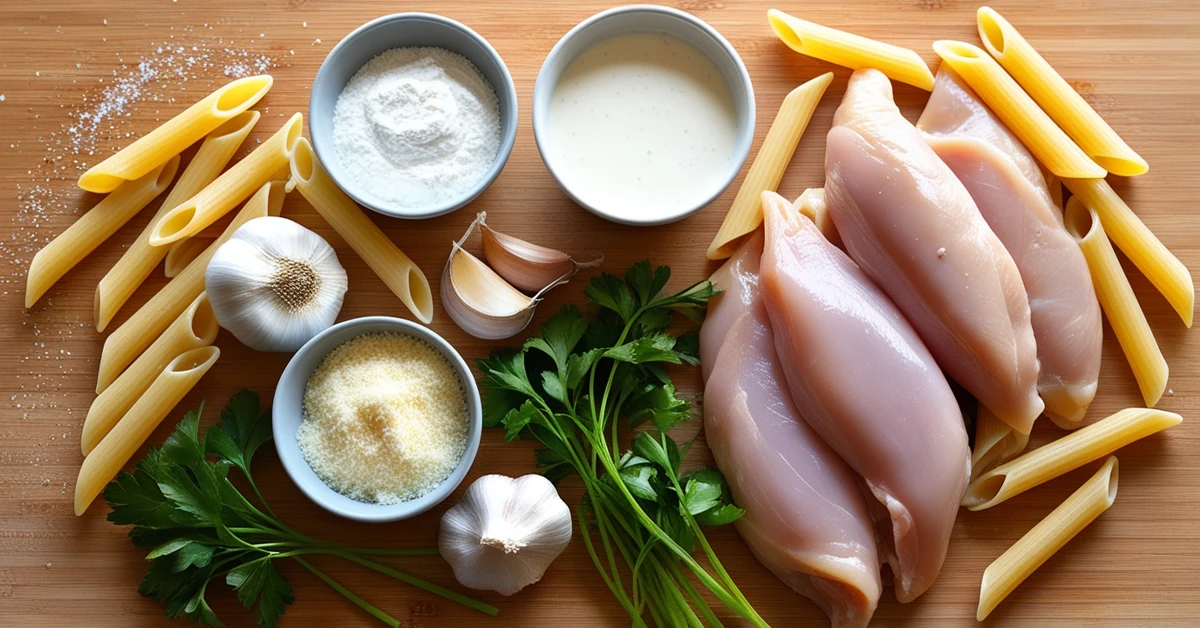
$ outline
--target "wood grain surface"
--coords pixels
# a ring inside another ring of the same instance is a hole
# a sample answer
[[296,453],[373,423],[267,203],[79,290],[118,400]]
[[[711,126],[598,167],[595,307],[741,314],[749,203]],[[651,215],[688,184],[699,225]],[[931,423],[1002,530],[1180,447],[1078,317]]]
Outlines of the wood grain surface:
[[[376,221],[437,283],[449,246],[479,209],[498,230],[571,251],[603,250],[606,270],[620,272],[643,257],[673,266],[675,286],[701,279],[716,268],[703,255],[733,196],[737,183],[706,210],[674,225],[638,229],[608,223],[571,204],[545,170],[534,145],[529,108],[537,72],[546,53],[568,28],[609,4],[580,1],[542,0],[535,3],[464,1],[417,2],[268,0],[161,0],[55,1],[11,0],[0,4],[0,414],[0,626],[167,626],[160,606],[135,592],[147,565],[99,502],[78,519],[71,512],[81,424],[92,397],[102,337],[93,330],[92,301],[95,284],[150,217],[150,208],[65,278],[31,311],[22,310],[25,270],[32,253],[98,199],[73,186],[80,171],[225,81],[221,71],[244,51],[271,56],[276,86],[259,106],[265,115],[253,137],[264,138],[295,110],[307,113],[308,89],[319,64],[339,38],[367,20],[399,10],[430,10],[464,21],[494,44],[514,75],[520,106],[520,130],[508,165],[494,185],[467,209],[426,222]],[[1188,332],[1148,282],[1129,266],[1131,279],[1171,368],[1170,391],[1159,407],[1184,414],[1184,424],[1120,451],[1122,481],[1115,505],[1024,584],[986,623],[992,626],[1189,626],[1200,618],[1200,412],[1200,334]],[[994,3],[1152,165],[1146,176],[1113,184],[1161,239],[1193,269],[1200,268],[1200,158],[1200,13],[1191,0],[998,0]],[[313,560],[367,599],[413,626],[616,626],[628,623],[576,540],[537,585],[511,598],[479,594],[502,610],[494,620],[343,563]],[[982,569],[1088,477],[1098,462],[983,513],[961,513],[939,582],[917,602],[903,606],[886,590],[872,625],[960,626],[973,624]],[[820,2],[794,0],[777,8],[914,49],[936,68],[930,42],[951,37],[975,42],[974,3],[957,0],[884,0]],[[737,47],[752,75],[758,106],[758,142],[787,90],[831,67],[792,53],[774,38],[764,16],[771,3],[699,0],[673,3],[711,23]],[[442,507],[407,523],[369,525],[337,519],[306,500],[288,480],[272,450],[260,456],[256,472],[276,510],[301,531],[362,545],[433,546]],[[205,425],[234,390],[249,386],[269,400],[288,355],[253,353],[222,332],[220,361],[151,439],[159,443],[186,409],[208,399]],[[710,532],[719,553],[746,595],[768,621],[777,626],[827,626],[822,613],[759,566],[732,528]],[[336,247],[352,279],[341,318],[380,314],[408,316],[401,304],[297,194],[288,197],[284,214],[319,232]],[[281,567],[297,593],[282,626],[373,626],[375,622],[293,563]],[[836,68],[836,77],[780,187],[790,197],[822,182],[823,138],[850,73]],[[1107,326],[1103,371],[1089,421],[1141,401],[1128,367]],[[472,474],[533,472],[532,445],[503,443],[500,432],[486,432]],[[124,114],[94,125],[79,113],[96,110],[100,90],[141,72],[147,76]],[[471,360],[502,344],[468,338],[446,317],[439,304],[432,327]],[[457,586],[446,563],[433,557],[398,561],[403,568],[441,584]],[[228,626],[253,625],[223,584],[209,598]],[[534,323],[539,324],[563,302],[581,301],[586,275],[551,294]],[[193,68],[176,77],[137,63],[173,53]],[[898,84],[897,99],[913,120],[927,95]],[[165,280],[157,272],[116,319],[119,324]],[[699,372],[679,375],[685,395],[698,397]],[[1047,420],[1035,431],[1035,445],[1059,434]],[[576,506],[581,490],[569,481],[563,497]],[[690,464],[708,463],[705,447],[696,447]]]

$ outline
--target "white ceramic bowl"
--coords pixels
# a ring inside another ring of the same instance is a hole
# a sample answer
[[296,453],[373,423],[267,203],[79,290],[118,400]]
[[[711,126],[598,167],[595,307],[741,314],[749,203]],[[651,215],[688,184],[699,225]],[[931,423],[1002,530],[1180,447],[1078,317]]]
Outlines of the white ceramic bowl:
[[[448,497],[462,481],[472,465],[479,446],[482,428],[481,402],[477,386],[468,366],[459,353],[441,337],[427,328],[399,318],[376,316],[348,320],[333,326],[308,341],[292,358],[283,372],[276,389],[272,409],[272,423],[275,445],[287,473],[306,496],[329,512],[355,520],[373,522],[395,521],[412,517],[433,507]],[[426,341],[446,357],[460,379],[466,397],[469,421],[466,450],[453,472],[434,490],[418,498],[390,505],[373,504],[354,500],[331,489],[314,472],[302,455],[296,437],[303,415],[303,398],[306,385],[312,373],[328,353],[348,340],[363,334],[393,331]]]
[[[446,17],[427,13],[399,13],[378,18],[361,26],[343,38],[331,51],[318,71],[311,90],[308,123],[313,145],[319,159],[338,186],[359,203],[379,213],[396,218],[421,219],[450,213],[472,201],[494,181],[504,166],[514,145],[517,128],[517,106],[516,91],[511,75],[499,54],[482,36],[461,23]],[[397,206],[378,199],[361,188],[342,164],[333,145],[333,117],[338,97],[351,78],[372,58],[390,49],[400,47],[438,47],[460,54],[476,66],[492,86],[499,104],[502,131],[499,150],[490,168],[474,186],[458,197],[435,205],[414,208]]]
[[[739,55],[729,42],[706,22],[684,11],[657,5],[629,5],[610,9],[592,16],[569,30],[548,54],[537,77],[533,101],[533,125],[537,146],[547,168],[567,195],[588,211],[614,222],[638,226],[653,226],[677,221],[702,209],[718,197],[735,179],[746,159],[753,139],[756,115],[754,94],[749,75]],[[608,208],[591,204],[575,193],[557,170],[549,149],[548,122],[550,104],[556,86],[565,69],[584,51],[601,41],[613,36],[635,32],[651,32],[662,33],[691,44],[707,56],[721,72],[733,98],[737,119],[736,141],[722,176],[712,181],[701,202],[666,215],[659,214],[651,218],[637,219],[616,215]]]

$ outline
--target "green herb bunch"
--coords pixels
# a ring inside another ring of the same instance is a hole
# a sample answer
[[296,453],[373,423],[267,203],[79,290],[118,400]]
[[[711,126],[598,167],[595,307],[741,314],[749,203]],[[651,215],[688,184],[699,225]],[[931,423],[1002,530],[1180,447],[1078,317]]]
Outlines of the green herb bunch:
[[[589,282],[584,295],[599,308],[593,320],[587,320],[574,305],[565,306],[542,326],[540,335],[527,340],[520,351],[500,350],[477,363],[483,374],[485,426],[505,428],[506,440],[537,439],[545,448],[535,452],[540,472],[555,482],[575,473],[587,488],[577,513],[581,536],[605,583],[637,626],[644,626],[646,613],[660,627],[717,625],[721,623],[691,581],[693,576],[720,601],[758,627],[766,625],[734,583],[705,538],[701,525],[726,525],[745,513],[732,503],[725,479],[715,468],[682,473],[681,462],[693,441],[680,445],[667,432],[691,416],[690,404],[679,397],[663,365],[698,364],[698,337],[694,332],[675,337],[667,331],[678,314],[700,323],[715,287],[705,280],[674,294],[663,294],[671,269],[644,261],[634,265],[623,278],[605,273]],[[620,451],[621,426],[642,426],[627,451]],[[702,565],[691,553],[697,546],[702,549],[709,567]]]
[[[152,564],[138,591],[160,601],[169,617],[183,617],[211,626],[223,626],[204,598],[210,582],[221,577],[247,609],[254,608],[258,626],[274,626],[294,597],[291,587],[275,568],[276,560],[293,559],[343,596],[389,626],[398,627],[402,623],[366,601],[309,563],[303,556],[317,554],[336,556],[493,616],[495,608],[364,557],[437,555],[437,549],[366,549],[345,547],[311,538],[284,524],[272,511],[254,481],[250,467],[257,449],[272,441],[270,412],[260,412],[258,395],[244,389],[233,396],[220,418],[201,438],[198,425],[203,408],[190,411],[161,447],[152,448],[133,473],[123,473],[106,488],[104,495],[112,509],[107,518],[116,525],[134,525],[129,535],[135,545],[151,549],[146,557]],[[240,470],[257,500],[257,506],[243,495],[228,476],[232,468]]]

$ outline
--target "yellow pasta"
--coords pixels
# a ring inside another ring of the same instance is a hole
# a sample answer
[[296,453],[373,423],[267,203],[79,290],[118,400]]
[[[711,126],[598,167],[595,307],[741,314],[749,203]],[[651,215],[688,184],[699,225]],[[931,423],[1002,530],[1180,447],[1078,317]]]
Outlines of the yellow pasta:
[[79,186],[88,191],[102,193],[113,191],[123,182],[141,177],[221,126],[227,121],[247,110],[265,95],[272,85],[273,79],[269,74],[239,79],[225,85],[165,123],[85,172],[78,181]]
[[708,259],[724,259],[733,254],[748,235],[761,225],[763,217],[760,195],[765,191],[775,191],[820,100],[833,78],[833,73],[825,73],[792,90],[784,99],[750,168],[720,228],[707,252]]
[[1057,176],[1064,178],[1102,178],[1108,174],[1069,138],[1038,106],[1004,70],[997,62],[976,46],[963,42],[942,40],[934,43],[934,49],[947,65],[959,74],[963,79],[996,114],[1041,163]]
[[1047,114],[1098,164],[1110,172],[1123,176],[1134,176],[1148,172],[1148,165],[1062,77],[1025,39],[1009,22],[992,9],[985,6],[977,10],[977,23],[980,36],[987,50]]
[[1020,455],[1028,443],[1029,435],[1021,433],[1000,419],[983,405],[979,403],[976,418],[975,445],[972,455],[971,480],[975,479],[984,473]]
[[1079,242],[1090,271],[1098,300],[1131,367],[1147,406],[1152,407],[1158,402],[1166,387],[1169,369],[1137,299],[1106,235],[1104,226],[1096,212],[1085,207],[1074,195],[1068,202],[1064,217],[1066,229]]
[[164,273],[166,277],[171,278],[175,277],[195,259],[206,250],[216,238],[211,238],[199,235],[173,243],[167,247],[154,247],[157,249],[168,248],[164,261]]
[[55,283],[131,219],[169,186],[179,165],[179,156],[175,155],[140,178],[125,182],[83,215],[53,240],[36,253],[30,264],[25,295],[25,308],[32,307]]
[[143,354],[92,402],[81,433],[81,451],[86,456],[91,452],[149,387],[155,376],[176,357],[190,350],[210,345],[215,341],[219,328],[206,294],[202,293],[150,346]]
[[274,181],[263,185],[236,216],[219,239],[211,244],[209,248],[151,298],[121,326],[112,332],[105,341],[101,355],[96,392],[101,393],[164,332],[167,328],[205,289],[205,271],[209,260],[218,248],[244,223],[255,218],[271,215],[277,216],[282,208],[284,193],[284,182]]
[[171,190],[154,217],[134,242],[98,284],[94,300],[94,319],[97,331],[103,332],[122,306],[150,274],[167,252],[163,247],[152,247],[149,243],[150,232],[159,219],[171,209],[194,195],[214,180],[224,168],[261,116],[258,111],[245,111],[230,119],[207,136]]
[[216,346],[207,346],[188,351],[176,357],[160,371],[144,393],[86,457],[79,472],[74,495],[74,509],[77,516],[81,515],[150,436],[158,425],[195,385],[219,357],[220,351]]
[[433,313],[432,296],[426,276],[363,212],[332,180],[317,159],[310,143],[301,137],[292,155],[290,188],[295,187],[316,210],[368,265],[419,320],[427,324],[431,322]]
[[808,188],[793,203],[794,207],[802,214],[809,218],[830,243],[840,247],[842,243],[840,236],[833,222],[826,203],[824,188]]
[[981,622],[1018,586],[1060,549],[1114,503],[1118,486],[1118,463],[1116,457],[1110,457],[1090,479],[986,568],[983,575],[976,620]]
[[890,78],[929,91],[933,89],[934,77],[929,68],[916,52],[803,20],[772,8],[768,13],[769,21],[776,34],[785,44],[798,53],[852,69],[874,68],[881,71]]
[[1193,280],[1187,268],[1150,230],[1120,197],[1104,179],[1088,180],[1064,179],[1064,184],[1087,207],[1097,214],[1109,238],[1151,282],[1167,300],[1188,327],[1192,326],[1195,298]]
[[1176,413],[1144,408],[1128,408],[1027,453],[983,474],[969,484],[963,503],[969,510],[976,511],[990,508],[1043,483],[1105,456],[1128,444],[1178,424],[1182,421],[1182,417]]
[[215,222],[267,182],[282,168],[286,166],[297,143],[302,136],[303,124],[303,115],[297,112],[271,137],[194,196],[168,211],[155,225],[148,241],[153,246],[163,246],[198,233]]

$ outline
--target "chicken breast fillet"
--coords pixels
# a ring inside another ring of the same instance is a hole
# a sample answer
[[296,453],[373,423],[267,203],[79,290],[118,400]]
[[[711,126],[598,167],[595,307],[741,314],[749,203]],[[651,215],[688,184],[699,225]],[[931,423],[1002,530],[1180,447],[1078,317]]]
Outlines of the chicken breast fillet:
[[963,420],[950,386],[920,338],[891,301],[846,254],[825,240],[811,221],[791,210],[779,196],[764,194],[765,246],[760,275],[760,287],[788,387],[801,416],[862,478],[877,503],[870,504],[877,523],[877,539],[894,575],[897,600],[912,601],[933,584],[944,561],[957,510],[968,479],[970,462]]
[[1062,427],[1078,427],[1095,394],[1100,367],[1102,335],[1101,314],[1088,268],[1079,246],[1064,228],[1061,209],[1055,205],[1035,159],[953,71],[943,66],[937,76],[934,89],[917,126],[930,146],[964,184],[984,218],[1014,260],[1026,289],[1039,362],[1038,390],[1044,402],[1046,414]]
[[870,621],[881,592],[880,565],[869,511],[853,471],[798,415],[784,383],[767,316],[757,289],[757,270],[763,239],[760,231],[712,278],[726,292],[715,300],[702,331],[702,362],[710,374],[705,391],[704,415],[706,439],[738,505],[747,513],[734,524],[759,561],[791,588],[813,600],[829,616],[833,627],[862,627]]
[[884,290],[916,330],[944,370],[1004,421],[1025,435],[1044,407],[1037,393],[1038,364],[1026,292],[1014,261],[979,213],[968,191],[893,104],[890,80],[877,70],[858,70],[852,76],[827,138],[825,191],[828,209],[850,256]]

